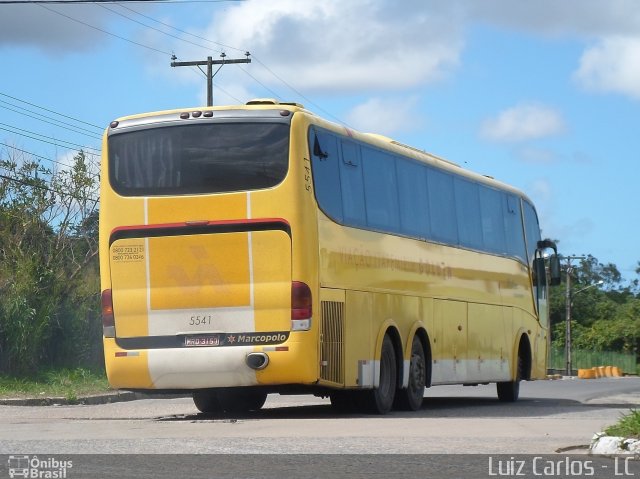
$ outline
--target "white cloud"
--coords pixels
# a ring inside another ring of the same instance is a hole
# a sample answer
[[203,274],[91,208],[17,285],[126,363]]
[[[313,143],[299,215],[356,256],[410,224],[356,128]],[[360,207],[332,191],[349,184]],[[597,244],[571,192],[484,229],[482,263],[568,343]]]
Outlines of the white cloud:
[[50,5],[52,6],[22,4],[14,5],[0,5],[0,48],[14,45],[31,46],[45,51],[51,54],[62,54],[66,52],[89,50],[104,43],[105,34],[80,22],[104,29],[106,21],[105,10],[92,5]]
[[481,135],[489,140],[505,142],[516,142],[537,139],[561,133],[565,128],[564,120],[559,112],[550,107],[537,104],[521,104],[503,111],[493,118],[485,120],[481,127]]
[[450,0],[458,3],[467,13],[469,19],[485,21],[492,24],[520,31],[526,31],[549,36],[574,35],[572,36],[588,37],[637,32],[640,27],[640,11],[637,0],[537,0],[533,2],[519,2],[511,0]]
[[422,122],[419,114],[416,110],[418,99],[415,97],[405,99],[397,99],[391,98],[387,99],[377,98],[372,98],[365,102],[353,108],[346,116],[346,123],[361,131],[376,133],[389,136],[400,131],[410,131],[419,128]]
[[580,60],[580,66],[573,77],[585,88],[593,91],[614,92],[625,94],[640,100],[640,50],[640,37],[625,37],[615,36],[600,40],[597,44],[584,52]]
[[[418,0],[409,0],[400,6],[390,1],[362,0],[327,0],[320,2],[313,0],[247,0],[224,10],[201,35],[207,38],[224,38],[226,44],[249,50],[254,54],[255,60],[247,69],[263,83],[282,86],[261,64],[262,62],[296,88],[316,92],[392,90],[415,87],[441,79],[457,66],[463,45],[462,22],[455,10],[447,7],[427,8]],[[224,73],[246,81],[246,76],[229,70]],[[243,53],[233,51],[234,56]]]

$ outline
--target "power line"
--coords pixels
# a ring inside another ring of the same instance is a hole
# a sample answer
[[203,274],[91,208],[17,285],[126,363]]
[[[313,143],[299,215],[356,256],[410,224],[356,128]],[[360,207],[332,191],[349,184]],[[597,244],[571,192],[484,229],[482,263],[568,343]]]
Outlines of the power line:
[[[86,196],[81,196],[75,195],[71,193],[66,192],[62,192],[49,186],[45,186],[44,184],[33,183],[13,177],[2,174],[0,174],[0,178],[30,187],[39,189],[51,192],[58,195],[63,196],[70,197],[80,201],[92,201],[96,203],[99,202],[99,198],[95,198]],[[36,181],[44,181],[37,178],[30,177],[31,180]]]
[[[28,105],[78,123],[94,128],[99,131],[92,131],[77,125],[70,124],[58,119],[0,99],[0,103],[20,109],[16,110],[0,104],[0,107],[29,117],[34,118],[61,128],[93,138],[98,139],[102,138],[94,135],[103,128],[93,124],[55,111],[5,93],[0,92],[0,96],[6,97],[18,102]],[[0,145],[4,147],[27,154],[35,158],[57,164],[67,168],[72,168],[72,165],[33,153],[33,152],[18,148],[0,141]],[[5,131],[56,146],[61,147],[68,148],[68,146],[62,145],[39,138],[36,138],[11,130],[18,130],[18,128],[11,125],[3,124],[12,129],[2,128]],[[86,151],[88,155],[95,156],[99,156],[100,150],[87,147],[81,147],[85,150],[92,149],[97,153]],[[45,138],[50,138],[35,132],[24,130],[20,130]],[[99,174],[93,173],[88,173],[95,177],[99,177]],[[52,123],[43,119],[52,120]],[[30,113],[37,116],[30,115],[24,112]]]
[[239,69],[244,72],[244,73],[255,81],[272,94],[277,98],[282,98],[282,96],[264,84],[254,76],[246,70],[242,68]]
[[[59,140],[53,137],[46,136],[39,133],[17,127],[0,122],[0,129],[15,134],[60,147],[65,148],[69,148],[69,145],[80,148],[84,150],[93,150],[97,156],[100,154],[100,150],[98,149],[63,140]],[[8,128],[19,131],[13,131]],[[68,145],[61,144],[59,143],[65,143]],[[37,135],[35,137],[30,135]],[[43,138],[37,138],[37,136],[41,137]],[[53,141],[46,141],[51,140]]]
[[0,92],[0,96],[3,96],[11,99],[43,110],[60,116],[74,121],[80,123],[96,128],[100,131],[104,129],[103,127],[69,116],[63,114],[46,108],[41,106],[18,98],[4,93]]
[[204,46],[179,37],[171,34],[149,25],[134,19],[107,6],[100,4],[96,4],[100,7],[113,13],[129,20],[146,28],[148,28],[173,38],[190,44],[204,49],[210,50],[209,48]]
[[[173,29],[179,32],[210,43],[216,45],[242,52],[246,52],[246,49],[240,49],[235,47],[211,40],[201,36],[193,34],[189,32],[160,21],[123,5],[119,6],[143,17],[162,25]],[[277,75],[262,62],[258,60],[258,63],[264,67],[268,71],[276,78],[310,103],[315,105],[314,103],[292,87]],[[252,75],[245,70],[241,68],[242,71],[267,90],[277,97],[281,96],[265,85]],[[157,29],[150,27],[148,27],[182,41],[193,44],[207,50],[208,48],[183,39]],[[128,17],[131,21],[136,21]],[[319,109],[323,110],[320,106]]]
[[[202,40],[215,45],[221,47],[233,50],[244,53],[247,49],[241,49],[222,43],[211,40],[206,38],[178,28],[174,26],[151,17],[135,10],[122,4],[117,5],[138,15],[154,22],[172,29],[183,34]],[[219,53],[223,53],[220,50]]]
[[[45,3],[88,3],[92,4],[113,3],[134,13],[157,23],[173,29],[179,32],[219,46],[239,51],[244,51],[238,48],[208,39],[191,33],[143,14],[123,5],[123,3],[147,3],[151,2],[166,3],[188,3],[193,2],[216,3],[224,1],[246,1],[244,0],[74,0],[56,0],[42,1],[36,0],[32,1],[18,0],[0,0],[0,4],[5,3],[35,3],[44,8],[68,19],[119,39],[156,52],[168,55],[172,55],[171,53],[137,42],[105,30],[44,6]],[[278,75],[262,61],[253,56],[256,61],[275,78],[300,97],[308,104],[313,106],[339,123],[349,126],[348,124],[319,105],[294,87]],[[186,43],[205,49],[210,48],[176,36],[164,31],[143,23],[103,5],[98,5],[135,23]],[[241,68],[244,73],[276,97],[282,96],[270,88],[247,71]],[[228,95],[236,100],[233,96]]]
[[[213,41],[204,37],[196,35],[153,18],[123,5],[118,5],[121,7],[154,22],[172,29],[179,32],[207,42],[216,45],[242,52],[246,52],[246,50],[241,49],[218,42]],[[198,44],[145,24],[123,14],[117,12],[110,8],[100,5],[101,7],[109,10],[127,19],[145,27],[161,33],[168,36],[209,51],[211,48]],[[269,88],[252,75],[242,69],[242,71],[267,90],[277,97],[281,96]],[[220,87],[216,87],[227,95],[240,103],[242,102]],[[174,66],[195,66],[196,62],[182,62],[182,65],[171,65]],[[221,56],[226,56],[223,51],[212,49],[221,53]],[[212,103],[212,99],[208,95],[208,103]],[[281,81],[283,81],[267,68],[272,74]],[[219,62],[213,61],[212,64],[224,64]],[[209,71],[205,75],[209,80]],[[205,65],[205,62],[202,62],[197,65]],[[209,85],[207,92],[212,91]],[[234,63],[228,60],[224,63]],[[243,60],[242,63],[249,63]],[[266,67],[262,62],[260,64]]]
[[[73,166],[63,162],[46,157],[41,156],[29,151],[22,149],[16,147],[2,142],[0,142],[0,146],[3,146],[7,148],[27,154],[35,158],[46,161],[63,166],[69,168],[73,168]],[[100,178],[100,175],[96,173],[88,172],[88,174],[96,178]]]
[[[277,74],[263,62],[252,54],[253,59],[275,78],[308,103],[338,122],[347,126],[348,124],[326,110],[294,87]],[[133,9],[123,5],[119,6],[149,20],[174,30],[181,33],[218,46],[242,52],[246,51],[246,49],[242,49],[222,43],[211,40],[206,38],[178,28],[149,16],[141,13]],[[209,48],[186,40],[150,26],[145,25],[127,16],[123,15],[126,18],[137,23],[179,40],[199,47],[205,49]],[[281,96],[245,70],[241,68],[241,70],[269,92],[277,97]]]
[[89,24],[83,21],[57,11],[46,6],[41,3],[37,5],[51,12],[83,25],[119,39],[152,51],[166,55],[171,56],[171,53],[137,42],[113,33],[95,26]]
[[[226,54],[222,53],[221,56],[222,60],[213,60],[210,55],[205,61],[171,62],[171,67],[192,66],[198,66],[198,67],[206,65],[207,69],[206,75],[207,79],[207,106],[213,106],[213,88],[212,83],[214,75],[226,64],[233,64],[250,63],[251,61],[249,52],[245,52],[246,59],[226,59]],[[215,73],[212,72],[213,65],[221,65]],[[173,55],[172,60],[177,59]]]
[[[178,32],[207,42],[212,44],[241,52],[245,52],[246,50],[241,49],[205,38],[201,36],[193,34],[187,31],[178,28],[137,11],[121,4],[119,4],[120,7],[151,21],[172,29]],[[224,55],[223,51],[214,49],[200,44],[195,43],[138,21],[126,15],[117,12],[110,8],[100,5],[101,7],[109,10],[127,19],[145,27],[161,33],[168,36],[198,47],[208,51],[212,50],[220,53]],[[232,95],[219,86],[215,87],[239,103],[243,102]],[[268,90],[270,89],[260,82],[256,78],[249,75],[264,88]],[[275,96],[279,96],[278,94],[270,90]],[[206,72],[205,76],[209,75]],[[225,63],[232,63],[228,61]]]
[[40,4],[38,5],[47,4],[87,4],[110,3],[143,3],[141,4],[150,3],[214,3],[237,2],[242,2],[247,0],[0,0],[0,5],[5,4]]
[[327,115],[345,126],[349,127],[349,125],[314,102],[296,89],[270,69],[267,65],[254,56],[254,60],[258,63],[277,79],[298,95],[305,100],[306,103],[310,104]]
[[[13,112],[57,127],[60,128],[95,139],[100,139],[102,138],[94,133],[96,132],[90,132],[81,128],[77,129],[71,125],[63,123],[57,120],[47,117],[43,115],[42,117],[35,113],[28,110],[24,110],[24,111],[8,107],[0,104],[0,107]],[[4,103],[14,107],[17,106],[0,100],[0,103]],[[36,114],[28,114],[30,113],[34,113]]]

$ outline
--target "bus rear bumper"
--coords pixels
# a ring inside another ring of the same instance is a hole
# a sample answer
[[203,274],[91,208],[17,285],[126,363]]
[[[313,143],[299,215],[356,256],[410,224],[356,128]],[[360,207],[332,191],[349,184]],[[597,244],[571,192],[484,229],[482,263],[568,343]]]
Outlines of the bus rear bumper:
[[[219,347],[169,348],[150,349],[134,351],[121,349],[111,337],[104,339],[107,376],[112,387],[122,389],[168,390],[291,384],[314,384],[317,379],[317,362],[307,344],[305,333],[291,333],[288,341],[276,347],[246,346]],[[258,355],[266,357],[266,366],[257,369],[248,358],[254,358]]]

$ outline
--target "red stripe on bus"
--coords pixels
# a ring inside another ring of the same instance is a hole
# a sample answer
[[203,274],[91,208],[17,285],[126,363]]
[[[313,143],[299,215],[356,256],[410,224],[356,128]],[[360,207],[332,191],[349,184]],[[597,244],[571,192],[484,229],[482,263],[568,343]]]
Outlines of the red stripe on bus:
[[282,218],[263,218],[259,219],[226,220],[218,221],[211,220],[193,221],[189,220],[184,222],[176,223],[170,223],[146,225],[131,225],[118,227],[112,230],[111,235],[121,231],[142,230],[171,229],[187,228],[197,226],[217,226],[240,225],[257,225],[271,223],[282,223],[289,227],[290,226],[289,222]]

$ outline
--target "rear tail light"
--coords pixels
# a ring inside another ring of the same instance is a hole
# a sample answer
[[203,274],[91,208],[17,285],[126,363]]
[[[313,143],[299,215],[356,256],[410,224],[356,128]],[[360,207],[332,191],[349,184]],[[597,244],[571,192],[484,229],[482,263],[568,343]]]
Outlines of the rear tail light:
[[292,331],[304,331],[309,330],[311,326],[312,308],[312,295],[311,290],[308,285],[302,282],[294,281],[292,283],[291,296],[291,311]]
[[113,311],[112,291],[111,289],[107,289],[102,292],[101,298],[102,308],[102,313],[103,333],[104,337],[111,338],[115,337],[115,323]]

